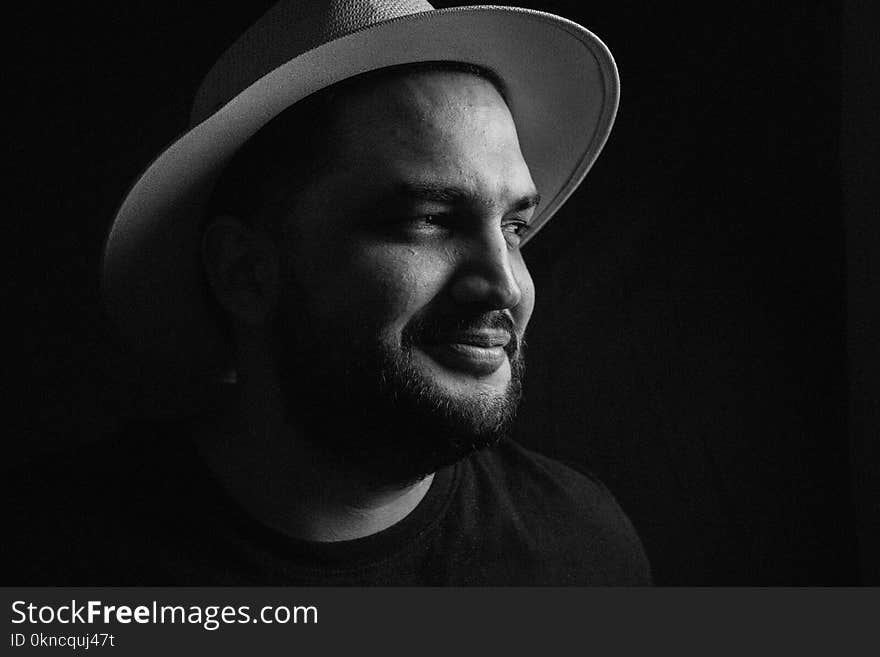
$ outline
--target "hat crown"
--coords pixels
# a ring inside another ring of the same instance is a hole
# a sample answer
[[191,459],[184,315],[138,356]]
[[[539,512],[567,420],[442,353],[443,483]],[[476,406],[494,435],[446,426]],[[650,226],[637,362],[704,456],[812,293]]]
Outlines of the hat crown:
[[271,8],[225,51],[205,77],[196,94],[190,119],[191,126],[200,123],[258,79],[293,58],[328,42],[384,21],[434,9],[426,0],[283,0]]

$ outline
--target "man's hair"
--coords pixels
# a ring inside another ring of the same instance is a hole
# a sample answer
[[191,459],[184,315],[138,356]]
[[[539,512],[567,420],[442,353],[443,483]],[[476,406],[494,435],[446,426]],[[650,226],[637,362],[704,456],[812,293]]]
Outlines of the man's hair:
[[[425,72],[461,72],[478,76],[490,82],[507,103],[503,81],[493,71],[476,65],[451,61],[430,61],[406,64],[374,70],[346,79],[312,94],[283,111],[264,126],[237,152],[221,174],[208,201],[201,225],[203,233],[214,219],[226,215],[232,216],[249,225],[262,228],[277,236],[281,220],[293,197],[334,161],[333,124],[348,94],[400,75]],[[211,290],[205,277],[204,288],[211,311],[225,336],[228,347],[232,347],[232,333],[229,319]],[[234,357],[230,350],[223,368],[232,364]]]

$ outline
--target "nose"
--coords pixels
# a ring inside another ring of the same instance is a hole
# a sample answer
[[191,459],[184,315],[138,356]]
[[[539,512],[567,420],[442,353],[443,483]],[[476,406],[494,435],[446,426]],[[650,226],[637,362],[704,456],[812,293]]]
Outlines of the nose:
[[458,303],[483,307],[487,310],[512,309],[518,305],[522,299],[523,293],[512,262],[512,252],[508,247],[506,239],[500,231],[496,230],[494,234],[475,239],[462,261],[460,269],[451,287],[452,298]]

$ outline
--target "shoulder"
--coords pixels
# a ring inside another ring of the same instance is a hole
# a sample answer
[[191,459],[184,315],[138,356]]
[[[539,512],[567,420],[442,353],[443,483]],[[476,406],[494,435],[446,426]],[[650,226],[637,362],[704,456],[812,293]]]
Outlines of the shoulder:
[[3,482],[4,492],[18,503],[14,506],[6,508],[14,511],[23,511],[34,505],[42,505],[42,510],[46,513],[110,506],[140,495],[143,484],[161,478],[160,471],[174,466],[191,447],[174,433],[179,428],[145,424],[132,424],[111,436],[49,455],[33,459],[8,471]]
[[7,471],[3,477],[4,515],[7,537],[3,545],[2,583],[6,585],[69,584],[101,584],[106,577],[108,582],[118,583],[115,567],[142,555],[150,541],[149,534],[175,494],[169,473],[175,460],[175,442],[145,426],[131,426],[114,436],[46,457],[38,458]]
[[119,491],[115,484],[131,481],[132,472],[123,470],[137,470],[128,466],[138,460],[127,456],[133,447],[116,438],[101,440],[30,460],[7,471],[3,483],[7,511],[22,520],[29,518],[35,520],[35,516],[62,516],[72,510],[85,510],[104,497],[111,502],[116,497],[112,494]]
[[651,584],[650,567],[636,529],[613,495],[597,476],[588,470],[574,467],[526,448],[509,439],[493,449],[481,452],[468,462],[475,496],[503,505],[524,531],[533,535],[542,547],[570,555],[580,555],[590,568],[595,568],[611,584],[625,583],[640,585]]

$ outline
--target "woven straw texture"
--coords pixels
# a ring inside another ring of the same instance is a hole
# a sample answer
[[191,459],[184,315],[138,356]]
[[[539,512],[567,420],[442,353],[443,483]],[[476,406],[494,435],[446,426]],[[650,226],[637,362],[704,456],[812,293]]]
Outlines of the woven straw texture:
[[434,9],[431,5],[423,0],[332,0],[322,3],[293,0],[275,5],[220,57],[202,83],[196,95],[190,121],[191,125],[198,124],[252,83],[287,61],[322,44],[383,21]]

